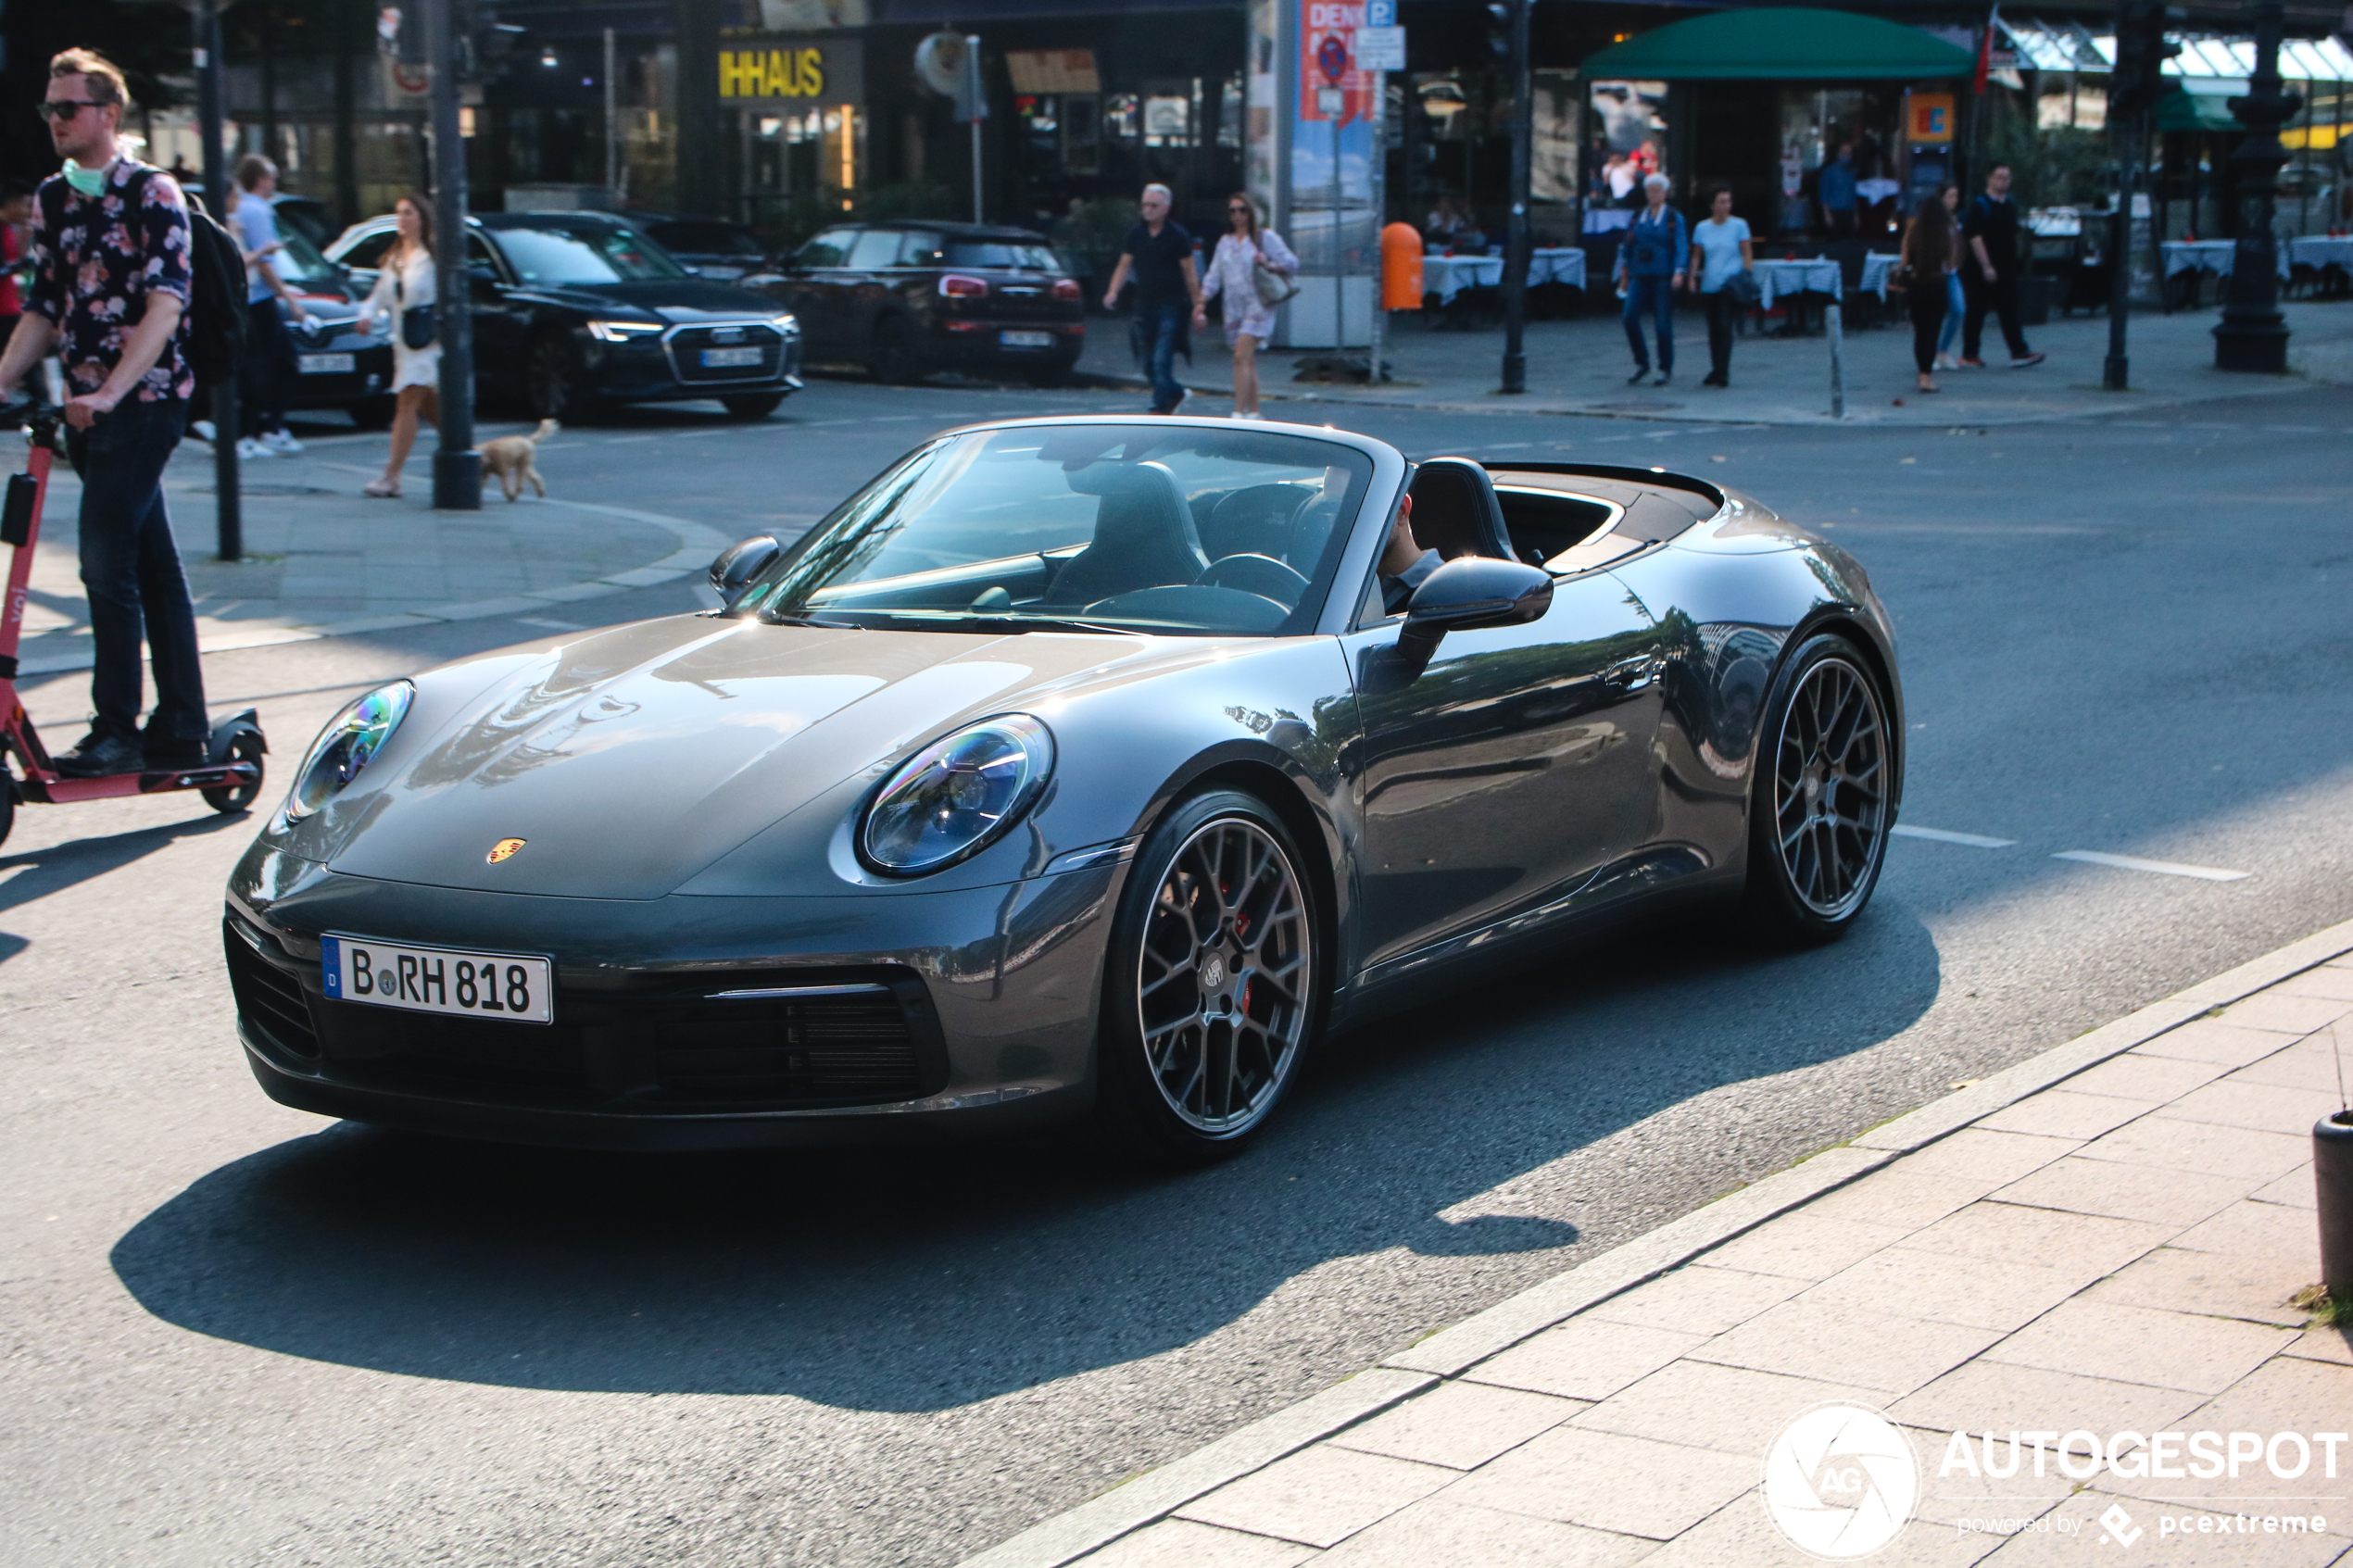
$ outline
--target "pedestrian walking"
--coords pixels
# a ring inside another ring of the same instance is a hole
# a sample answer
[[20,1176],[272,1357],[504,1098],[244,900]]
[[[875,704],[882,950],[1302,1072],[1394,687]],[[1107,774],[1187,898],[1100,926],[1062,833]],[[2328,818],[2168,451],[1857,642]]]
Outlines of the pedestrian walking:
[[1960,208],[1962,194],[1958,183],[1947,182],[1942,186],[1938,196],[1947,214],[1946,226],[1953,240],[1953,265],[1945,276],[1946,300],[1944,320],[1937,343],[1934,368],[1952,370],[1960,367],[1952,351],[1960,332],[1966,312],[1966,300],[1960,265]]
[[271,159],[252,154],[241,160],[235,171],[232,211],[226,225],[245,258],[247,270],[245,347],[239,366],[241,433],[237,452],[244,459],[298,453],[304,448],[286,428],[286,407],[298,370],[295,348],[280,309],[281,299],[299,317],[300,300],[277,271],[273,257],[283,248],[271,206],[279,172]]
[[[191,219],[183,194],[170,175],[126,154],[117,137],[129,97],[121,70],[96,52],[76,47],[52,57],[43,110],[64,169],[38,187],[31,241],[32,282],[22,318],[0,357],[0,395],[9,395],[54,347],[61,358],[67,385],[66,455],[83,483],[79,516],[80,571],[89,598],[94,718],[88,734],[53,761],[69,778],[198,766],[207,759],[208,731],[193,607],[170,527],[160,479],[183,430],[195,382],[185,353],[183,317],[194,293]],[[156,681],[157,704],[143,733],[143,633]]]
[[1834,160],[1823,168],[1818,179],[1817,196],[1829,232],[1834,236],[1852,236],[1857,230],[1857,172],[1853,162],[1854,144],[1846,143],[1839,144]]
[[[1254,199],[1239,191],[1228,200],[1229,232],[1220,237],[1202,288],[1202,297],[1222,297],[1224,329],[1233,355],[1235,419],[1260,420],[1260,384],[1256,363],[1257,351],[1270,338],[1275,323],[1275,307],[1296,290],[1290,281],[1299,271],[1299,260],[1278,235],[1262,227]],[[1205,325],[1205,317],[1196,308],[1195,325]]]
[[1936,344],[1948,312],[1949,280],[1955,272],[1957,247],[1950,210],[1941,196],[1924,197],[1905,233],[1899,253],[1898,274],[1907,282],[1907,307],[1913,330],[1918,391],[1929,394],[1941,392],[1931,374],[1937,359]]
[[0,182],[0,349],[13,333],[22,311],[22,294],[19,276],[30,250],[29,227],[34,213],[33,188],[21,181]]
[[377,281],[363,310],[369,320],[390,316],[394,358],[393,391],[396,404],[384,474],[362,487],[364,495],[396,499],[401,494],[401,474],[415,442],[421,418],[437,426],[440,348],[437,341],[436,286],[431,208],[423,195],[414,193],[399,197],[395,208],[398,237],[380,262]]
[[1130,346],[1139,365],[1151,380],[1153,415],[1175,414],[1190,394],[1175,378],[1174,362],[1178,354],[1190,362],[1189,320],[1203,315],[1202,290],[1189,232],[1170,218],[1173,196],[1166,185],[1146,185],[1140,197],[1141,219],[1129,232],[1103,299],[1106,309],[1115,309],[1121,290],[1132,276],[1136,289],[1130,325]]
[[1657,385],[1666,386],[1671,379],[1673,361],[1673,295],[1682,286],[1689,266],[1690,234],[1681,214],[1666,205],[1669,182],[1664,174],[1654,173],[1644,179],[1645,207],[1633,218],[1619,251],[1614,275],[1624,290],[1623,322],[1637,367],[1628,384],[1638,384],[1650,375],[1650,355],[1641,324],[1645,312],[1655,317],[1658,358]]
[[1700,384],[1720,388],[1728,387],[1737,314],[1746,306],[1745,288],[1735,282],[1751,271],[1754,260],[1752,234],[1747,222],[1732,214],[1733,195],[1729,187],[1718,187],[1711,194],[1711,215],[1694,226],[1687,286],[1703,296],[1706,309],[1711,370]]
[[1982,369],[1981,345],[1984,320],[1989,310],[1997,316],[2013,368],[2021,369],[2043,363],[2045,355],[2031,350],[2019,325],[2019,213],[2008,194],[2013,175],[2007,165],[1996,165],[1988,174],[1985,191],[1969,204],[1962,226],[1967,246],[1962,272],[1966,303],[1961,365]]

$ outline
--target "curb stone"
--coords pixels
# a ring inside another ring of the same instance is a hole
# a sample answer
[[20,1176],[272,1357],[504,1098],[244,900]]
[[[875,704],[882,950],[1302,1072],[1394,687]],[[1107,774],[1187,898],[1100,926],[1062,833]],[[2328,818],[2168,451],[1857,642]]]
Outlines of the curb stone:
[[1152,1524],[1207,1493],[1322,1440],[1604,1300],[1647,1281],[1774,1218],[2191,1021],[2353,950],[2353,922],[2346,922],[2254,959],[1822,1151],[1554,1276],[1396,1353],[1373,1367],[1038,1524],[961,1563],[960,1568],[1058,1568]]

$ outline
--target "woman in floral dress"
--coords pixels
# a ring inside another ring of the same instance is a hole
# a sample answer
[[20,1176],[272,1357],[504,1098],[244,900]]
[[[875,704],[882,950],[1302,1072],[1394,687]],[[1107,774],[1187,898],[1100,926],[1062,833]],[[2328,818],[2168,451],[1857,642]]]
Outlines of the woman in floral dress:
[[[1287,281],[1299,271],[1299,260],[1278,235],[1261,227],[1256,203],[1245,193],[1236,193],[1228,201],[1229,233],[1221,236],[1203,282],[1202,297],[1224,296],[1224,328],[1233,352],[1235,419],[1259,420],[1260,387],[1256,363],[1257,351],[1274,331],[1275,310],[1260,300],[1254,277],[1260,269]],[[1196,324],[1205,324],[1205,311],[1196,311]]]

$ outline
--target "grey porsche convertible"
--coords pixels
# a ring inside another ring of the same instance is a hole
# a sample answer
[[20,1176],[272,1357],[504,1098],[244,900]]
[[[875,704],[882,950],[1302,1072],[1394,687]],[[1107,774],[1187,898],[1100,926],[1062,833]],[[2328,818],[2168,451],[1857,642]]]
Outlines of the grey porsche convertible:
[[1904,728],[1891,622],[1857,562],[1746,496],[1659,470],[1404,457],[1380,441],[1328,429],[1196,419],[1056,418],[983,424],[925,440],[795,541],[747,538],[712,566],[718,608],[493,652],[370,691],[327,725],[229,884],[224,943],[246,1060],[273,1098],[323,1115],[493,1139],[613,1148],[687,1148],[1002,1132],[1078,1121],[1141,1159],[1181,1163],[1230,1152],[1264,1125],[1307,1056],[1378,1010],[1673,909],[1714,902],[1771,941],[1824,942],[1853,925],[1871,897],[1900,799]]

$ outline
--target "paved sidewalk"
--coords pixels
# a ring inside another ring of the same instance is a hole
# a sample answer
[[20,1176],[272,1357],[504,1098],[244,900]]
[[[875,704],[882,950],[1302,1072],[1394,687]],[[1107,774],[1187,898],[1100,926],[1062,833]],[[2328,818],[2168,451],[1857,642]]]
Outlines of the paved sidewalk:
[[[1277,349],[1262,357],[1264,395],[1290,419],[1321,419],[1298,408],[1298,400],[1740,423],[1830,424],[1830,353],[1827,337],[1743,336],[1736,344],[1729,390],[1701,388],[1708,364],[1704,318],[1679,313],[1677,378],[1666,388],[1626,384],[1632,362],[1615,313],[1530,323],[1527,332],[1529,393],[1507,398],[1499,394],[1502,331],[1435,332],[1410,312],[1394,313],[1384,353],[1395,381],[1380,389],[1308,384],[1291,380],[1298,351]],[[1847,423],[1940,425],[2034,422],[2144,413],[2158,408],[2304,386],[2312,379],[2353,386],[2353,302],[2290,302],[2284,307],[2293,333],[2290,378],[2229,374],[2212,369],[2214,311],[2133,315],[2129,342],[2133,392],[2115,395],[2100,389],[2108,332],[2106,317],[2076,316],[2028,330],[2031,345],[2050,356],[2042,366],[2015,371],[1997,359],[1983,370],[1938,372],[1942,394],[1923,396],[1915,390],[1908,324],[1891,317],[1885,327],[1851,327],[1843,340]],[[1230,355],[1215,322],[1196,335],[1191,368],[1179,361],[1180,379],[1201,395],[1189,412],[1218,413],[1232,391]],[[1126,318],[1091,317],[1082,370],[1141,385],[1127,350]],[[1881,307],[1872,297],[1849,316],[1859,321]]]
[[[1809,1562],[1768,1517],[1759,1474],[1777,1432],[1809,1406],[1844,1400],[1887,1413],[1919,1459],[1918,1514],[1880,1560],[1908,1564],[2069,1562],[2319,1564],[2353,1561],[2353,1444],[2312,1436],[2353,1428],[2353,1330],[2312,1328],[2290,1298],[2318,1276],[2309,1127],[2340,1106],[2334,1036],[2353,1054],[2353,923],[2208,982],[1781,1173],[1418,1344],[1380,1366],[983,1554],[972,1568],[1238,1568],[1642,1564],[1724,1568]],[[2011,1434],[2303,1433],[2312,1461],[2291,1480],[2251,1460],[2222,1480],[2070,1477],[2026,1454],[2011,1477],[1991,1479],[1951,1459],[1957,1430],[1975,1461],[2007,1460]],[[2294,1515],[2296,1534],[2261,1523]]]
[[[692,521],[574,499],[559,487],[552,498],[508,504],[494,487],[480,513],[435,512],[430,508],[430,433],[409,463],[401,499],[364,498],[359,488],[381,470],[385,437],[329,435],[308,441],[305,453],[241,464],[245,559],[230,564],[215,558],[216,512],[211,448],[200,440],[184,441],[166,471],[167,498],[195,605],[201,647],[209,652],[501,614],[563,616],[561,606],[700,572],[729,539]],[[79,482],[61,460],[54,470],[26,612],[21,668],[30,675],[84,669],[91,663],[86,602],[77,570]]]

